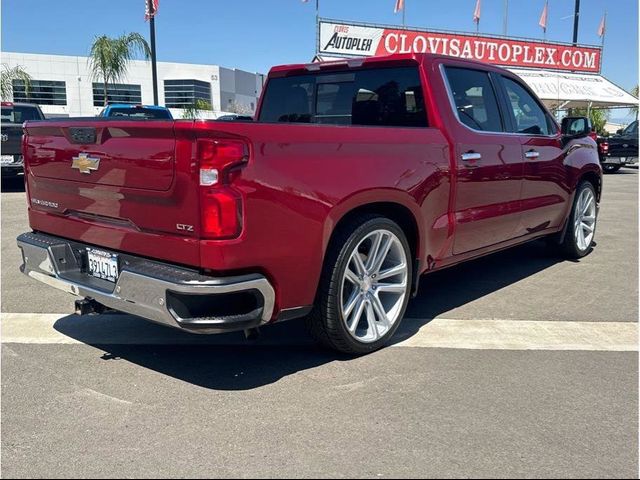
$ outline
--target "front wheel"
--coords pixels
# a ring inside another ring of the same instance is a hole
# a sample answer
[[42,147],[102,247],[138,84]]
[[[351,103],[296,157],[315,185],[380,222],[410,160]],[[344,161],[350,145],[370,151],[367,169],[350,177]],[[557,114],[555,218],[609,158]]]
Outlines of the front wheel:
[[405,234],[396,223],[387,218],[374,215],[368,215],[359,218],[337,233],[327,253],[315,306],[307,321],[310,332],[323,345],[348,354],[363,354],[372,352],[386,345],[399,326],[409,300],[412,275],[411,253]]
[[621,166],[622,165],[610,164],[603,164],[602,167],[604,173],[614,173],[620,170]]
[[567,257],[576,259],[587,255],[593,248],[597,217],[598,210],[595,190],[592,184],[587,181],[582,181],[577,188],[571,213],[568,222],[567,230],[561,248]]

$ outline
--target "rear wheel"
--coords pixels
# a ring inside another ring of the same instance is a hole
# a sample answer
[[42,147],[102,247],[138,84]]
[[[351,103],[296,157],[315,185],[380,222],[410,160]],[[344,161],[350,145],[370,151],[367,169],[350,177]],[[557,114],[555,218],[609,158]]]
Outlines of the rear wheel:
[[595,190],[592,184],[587,181],[582,181],[578,187],[576,192],[573,207],[568,222],[567,230],[561,246],[563,253],[570,258],[580,258],[588,254],[593,248],[597,217],[598,210]]
[[316,339],[325,346],[350,354],[362,354],[372,352],[386,345],[399,326],[409,300],[412,272],[411,252],[406,238],[400,227],[388,218],[372,215],[367,215],[357,219],[337,233],[328,250],[314,310],[307,319],[309,330]]

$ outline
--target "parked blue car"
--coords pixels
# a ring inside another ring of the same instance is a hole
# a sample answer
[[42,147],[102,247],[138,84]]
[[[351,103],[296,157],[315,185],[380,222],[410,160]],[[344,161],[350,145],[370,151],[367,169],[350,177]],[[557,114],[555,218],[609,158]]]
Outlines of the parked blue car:
[[159,106],[151,105],[118,104],[117,104],[110,104],[103,109],[98,116],[101,117],[124,117],[136,119],[161,119],[172,120],[173,118],[168,108]]

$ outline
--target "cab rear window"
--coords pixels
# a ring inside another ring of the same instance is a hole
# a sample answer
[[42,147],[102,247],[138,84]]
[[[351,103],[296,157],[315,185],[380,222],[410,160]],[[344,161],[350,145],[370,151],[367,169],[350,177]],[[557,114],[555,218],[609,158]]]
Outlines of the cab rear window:
[[423,91],[417,67],[365,69],[345,72],[327,72],[269,79],[258,121],[266,123],[308,123],[338,125],[355,125],[409,127],[428,127]]
[[160,109],[136,108],[116,108],[118,107],[109,109],[109,117],[124,117],[134,119],[169,119],[171,118],[168,111]]

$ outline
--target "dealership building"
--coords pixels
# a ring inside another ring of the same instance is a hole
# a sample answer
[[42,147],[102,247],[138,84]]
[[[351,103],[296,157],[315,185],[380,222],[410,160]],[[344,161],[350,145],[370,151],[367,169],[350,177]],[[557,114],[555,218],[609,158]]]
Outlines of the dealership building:
[[[94,116],[104,107],[104,91],[102,81],[91,77],[89,57],[6,52],[1,52],[2,62],[10,67],[21,66],[32,78],[28,93],[21,81],[14,81],[13,90],[14,101],[25,101],[39,104],[47,117],[68,116]],[[176,118],[180,118],[184,108],[194,104],[198,98],[209,102],[213,110],[209,116],[215,117],[225,112],[254,113],[266,75],[212,65],[157,62],[159,104],[169,107]],[[153,88],[151,76],[151,62],[135,60],[129,66],[127,76],[108,86],[108,102],[115,103],[153,104]]]

